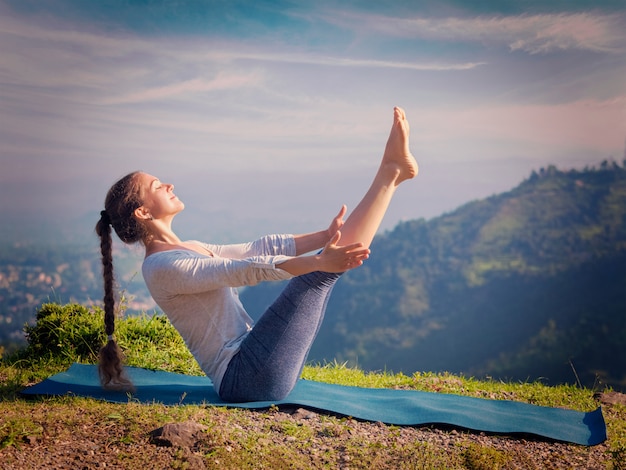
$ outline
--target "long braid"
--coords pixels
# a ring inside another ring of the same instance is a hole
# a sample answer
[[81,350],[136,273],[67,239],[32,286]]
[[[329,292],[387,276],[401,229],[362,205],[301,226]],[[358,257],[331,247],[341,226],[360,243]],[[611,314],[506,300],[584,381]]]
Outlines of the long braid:
[[113,335],[115,327],[114,320],[115,300],[113,287],[114,281],[111,229],[107,213],[102,210],[100,224],[101,230],[99,230],[100,240],[100,245],[103,269],[104,291],[104,305],[105,317],[104,321],[105,325],[105,333],[108,335]]
[[132,213],[140,204],[139,190],[134,182],[136,173],[131,173],[120,180],[110,189],[105,202],[105,210],[101,211],[99,220],[96,225],[96,232],[100,238],[100,246],[104,287],[104,323],[107,340],[104,346],[100,349],[99,360],[99,373],[102,386],[107,389],[131,391],[133,387],[132,382],[125,376],[123,365],[124,356],[113,336],[115,331],[115,305],[112,231],[111,227],[115,228],[116,232],[125,243],[133,243],[141,240],[146,230],[133,218]]
[[104,291],[104,316],[105,332],[108,338],[99,355],[99,373],[102,385],[105,389],[124,390],[132,390],[132,384],[124,374],[123,365],[123,355],[113,336],[115,329],[115,312],[114,279],[111,229],[109,215],[103,210],[100,219],[96,226],[96,231],[100,237],[100,244],[103,269]]

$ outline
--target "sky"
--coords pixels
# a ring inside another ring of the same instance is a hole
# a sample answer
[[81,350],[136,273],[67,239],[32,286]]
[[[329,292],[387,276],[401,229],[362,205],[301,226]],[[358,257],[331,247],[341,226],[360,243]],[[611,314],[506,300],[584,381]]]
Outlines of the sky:
[[393,106],[404,107],[411,125],[411,148],[420,165],[419,177],[399,189],[382,227],[389,230],[401,220],[436,217],[467,202],[512,189],[533,172],[549,165],[579,169],[612,159],[620,164],[626,157],[626,0],[528,0],[334,1],[101,0],[0,0],[0,215],[15,222],[54,219],[69,224],[87,220],[91,228],[112,182],[138,168],[171,183],[188,208],[176,218],[184,238],[201,238],[207,241],[236,241],[269,232],[296,232],[323,229],[343,203],[354,208],[376,169],[390,128]]

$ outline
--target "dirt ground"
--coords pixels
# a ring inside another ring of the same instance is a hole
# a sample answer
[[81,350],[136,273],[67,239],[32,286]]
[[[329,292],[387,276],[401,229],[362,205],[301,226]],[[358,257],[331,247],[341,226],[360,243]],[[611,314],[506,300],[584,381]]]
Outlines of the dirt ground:
[[[345,469],[372,468],[419,468],[414,450],[408,453],[418,443],[429,452],[441,452],[441,456],[457,454],[478,444],[497,450],[496,455],[507,455],[507,462],[461,464],[458,468],[563,469],[603,469],[615,467],[606,443],[591,447],[552,442],[524,437],[502,437],[434,427],[401,427],[331,417],[300,408],[275,410],[270,412],[242,411],[234,414],[209,407],[203,408],[194,416],[178,423],[191,426],[182,436],[183,440],[172,442],[156,439],[150,424],[134,423],[111,414],[98,422],[90,422],[77,416],[69,427],[67,422],[46,425],[40,433],[23,436],[0,451],[0,468],[5,469],[70,469],[135,468],[150,469],[183,468],[195,469],[212,468],[331,468]],[[377,458],[369,454],[361,461],[358,449],[378,449]],[[234,459],[235,453],[248,454],[247,460]],[[459,460],[447,460],[442,457],[441,468],[446,468],[450,462]],[[306,430],[306,437],[296,434],[301,430]],[[254,436],[252,445],[246,437]]]

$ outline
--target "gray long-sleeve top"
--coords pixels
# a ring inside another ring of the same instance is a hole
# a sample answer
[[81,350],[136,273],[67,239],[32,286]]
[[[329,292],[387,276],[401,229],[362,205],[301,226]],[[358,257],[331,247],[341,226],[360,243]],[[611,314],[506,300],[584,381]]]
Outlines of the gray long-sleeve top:
[[260,282],[288,279],[293,276],[275,266],[296,254],[295,242],[292,235],[268,235],[250,243],[226,245],[215,245],[196,242],[211,252],[214,256],[204,255],[191,250],[179,249],[154,253],[145,258],[142,268],[143,277],[153,298],[179,332],[202,369],[212,380],[217,392],[229,361],[238,350],[241,342],[252,327],[252,321],[240,301],[236,287],[255,285]]

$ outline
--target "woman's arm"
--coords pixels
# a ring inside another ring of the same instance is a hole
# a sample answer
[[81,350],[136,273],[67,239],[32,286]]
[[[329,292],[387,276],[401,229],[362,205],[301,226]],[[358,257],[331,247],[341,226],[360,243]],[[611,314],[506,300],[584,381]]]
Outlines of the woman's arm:
[[287,271],[278,269],[277,265],[291,258],[283,255],[275,256],[261,256],[249,258],[243,260],[204,256],[189,250],[172,250],[158,253],[145,259],[142,268],[142,274],[152,294],[158,291],[160,297],[184,294],[195,294],[225,287],[238,287],[255,285],[264,281],[276,281],[288,279],[293,276]]
[[344,223],[343,218],[346,213],[347,208],[344,204],[340,211],[333,219],[329,227],[325,230],[306,234],[294,235],[294,239],[296,247],[296,256],[302,255],[324,247],[329,241],[339,230]]
[[275,256],[277,255],[296,256],[296,245],[293,235],[286,235],[274,234],[264,236],[252,242],[221,245],[202,243],[204,247],[219,257],[233,259],[244,259],[256,256]]

